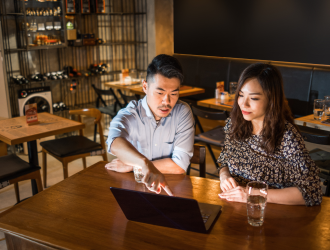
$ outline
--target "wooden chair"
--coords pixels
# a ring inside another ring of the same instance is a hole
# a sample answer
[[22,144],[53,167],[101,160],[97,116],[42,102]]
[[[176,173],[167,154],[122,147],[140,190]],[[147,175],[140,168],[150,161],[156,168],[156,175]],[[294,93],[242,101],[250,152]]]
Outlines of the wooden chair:
[[37,184],[38,192],[43,191],[40,172],[40,167],[28,163],[23,160],[15,155],[0,156],[0,189],[11,184],[14,184],[15,191],[17,203],[21,202],[20,201],[19,189],[18,182],[25,180],[34,179]]
[[198,118],[199,117],[212,120],[226,120],[229,116],[227,111],[211,111],[208,109],[198,108],[194,106],[191,106],[192,110],[195,120],[195,126],[197,126],[201,132],[201,133],[195,135],[195,143],[200,142],[205,143],[210,153],[214,163],[217,169],[219,169],[219,166],[212,150],[211,145],[222,147],[224,146],[225,134],[222,126],[218,126],[206,132],[204,132],[203,128]]
[[84,170],[86,167],[86,157],[96,155],[102,155],[104,161],[107,161],[107,154],[103,135],[103,131],[100,120],[101,120],[101,113],[98,109],[92,108],[91,109],[71,110],[70,109],[69,114],[78,115],[78,121],[81,122],[81,115],[83,115],[95,118],[94,124],[98,125],[100,137],[100,144],[93,141],[83,136],[83,130],[79,130],[79,136],[72,136],[64,138],[47,141],[40,143],[42,147],[43,169],[43,174],[44,186],[46,189],[47,177],[47,167],[46,154],[50,154],[55,158],[62,162],[63,167],[64,179],[68,177],[68,163],[72,161],[77,159],[82,158]]
[[[114,92],[113,89],[110,88],[106,90],[104,90],[97,88],[93,83],[92,86],[94,90],[97,95],[96,103],[96,107],[101,113],[109,115],[111,118],[111,119],[116,115],[118,110],[116,109],[118,108],[120,109],[124,107],[120,102],[118,98]],[[115,101],[113,105],[107,105],[107,104],[103,98],[103,96],[111,96],[113,97]],[[96,141],[96,133],[97,129],[95,124],[94,133],[94,141]],[[100,101],[103,105],[104,106],[100,106]]]
[[200,177],[206,177],[206,151],[205,146],[197,144],[194,144],[194,149],[193,156],[190,161],[190,164],[187,170],[187,173],[189,176],[191,168],[191,164],[199,164],[199,167]]
[[127,106],[130,101],[134,100],[138,100],[136,95],[132,96],[126,95],[119,89],[117,91],[124,102],[124,107]]

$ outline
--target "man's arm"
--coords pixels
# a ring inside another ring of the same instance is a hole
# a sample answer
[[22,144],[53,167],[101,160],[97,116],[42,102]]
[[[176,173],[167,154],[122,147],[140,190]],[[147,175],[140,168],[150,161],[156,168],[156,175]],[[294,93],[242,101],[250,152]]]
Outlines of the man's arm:
[[172,159],[168,158],[166,158],[162,159],[153,161],[152,162],[154,165],[161,173],[166,174],[183,174],[186,172],[182,168],[175,163]]
[[111,146],[111,150],[119,159],[121,161],[125,164],[131,166],[137,166],[142,167],[142,173],[145,175],[142,181],[150,191],[153,191],[160,194],[161,186],[169,195],[173,195],[163,175],[154,165],[154,164],[143,155],[136,150],[134,146],[125,139],[120,137],[118,137],[112,142]]

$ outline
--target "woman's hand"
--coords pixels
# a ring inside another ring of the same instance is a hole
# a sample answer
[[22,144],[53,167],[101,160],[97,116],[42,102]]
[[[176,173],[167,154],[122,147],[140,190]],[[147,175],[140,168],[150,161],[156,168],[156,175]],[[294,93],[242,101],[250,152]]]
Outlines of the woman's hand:
[[234,188],[224,192],[220,193],[219,196],[221,199],[225,199],[228,201],[240,202],[245,203],[247,202],[247,197],[246,188],[241,186],[238,186]]
[[227,167],[222,169],[221,168],[220,175],[220,187],[223,192],[230,190],[238,186],[238,185],[235,180],[230,174],[228,169]]

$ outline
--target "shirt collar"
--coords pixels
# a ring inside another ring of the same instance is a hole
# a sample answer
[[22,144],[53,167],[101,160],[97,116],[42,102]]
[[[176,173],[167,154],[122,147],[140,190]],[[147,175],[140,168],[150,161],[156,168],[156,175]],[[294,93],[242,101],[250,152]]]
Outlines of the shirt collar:
[[[145,96],[142,100],[142,106],[145,111],[145,115],[144,117],[154,118],[154,116],[147,103],[147,96]],[[174,108],[173,108],[170,113],[167,117],[173,116],[172,115],[172,113]],[[164,120],[166,119],[161,119]]]

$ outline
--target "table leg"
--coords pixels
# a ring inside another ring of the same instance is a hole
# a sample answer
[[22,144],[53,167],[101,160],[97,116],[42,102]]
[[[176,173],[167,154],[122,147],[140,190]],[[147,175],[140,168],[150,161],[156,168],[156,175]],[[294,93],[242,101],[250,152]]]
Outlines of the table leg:
[[[37,147],[37,143],[35,139],[34,141],[27,142],[28,149],[29,163],[33,164],[37,166],[39,166],[38,157]],[[32,190],[33,195],[37,194],[38,192],[37,185],[35,180],[31,180]]]

